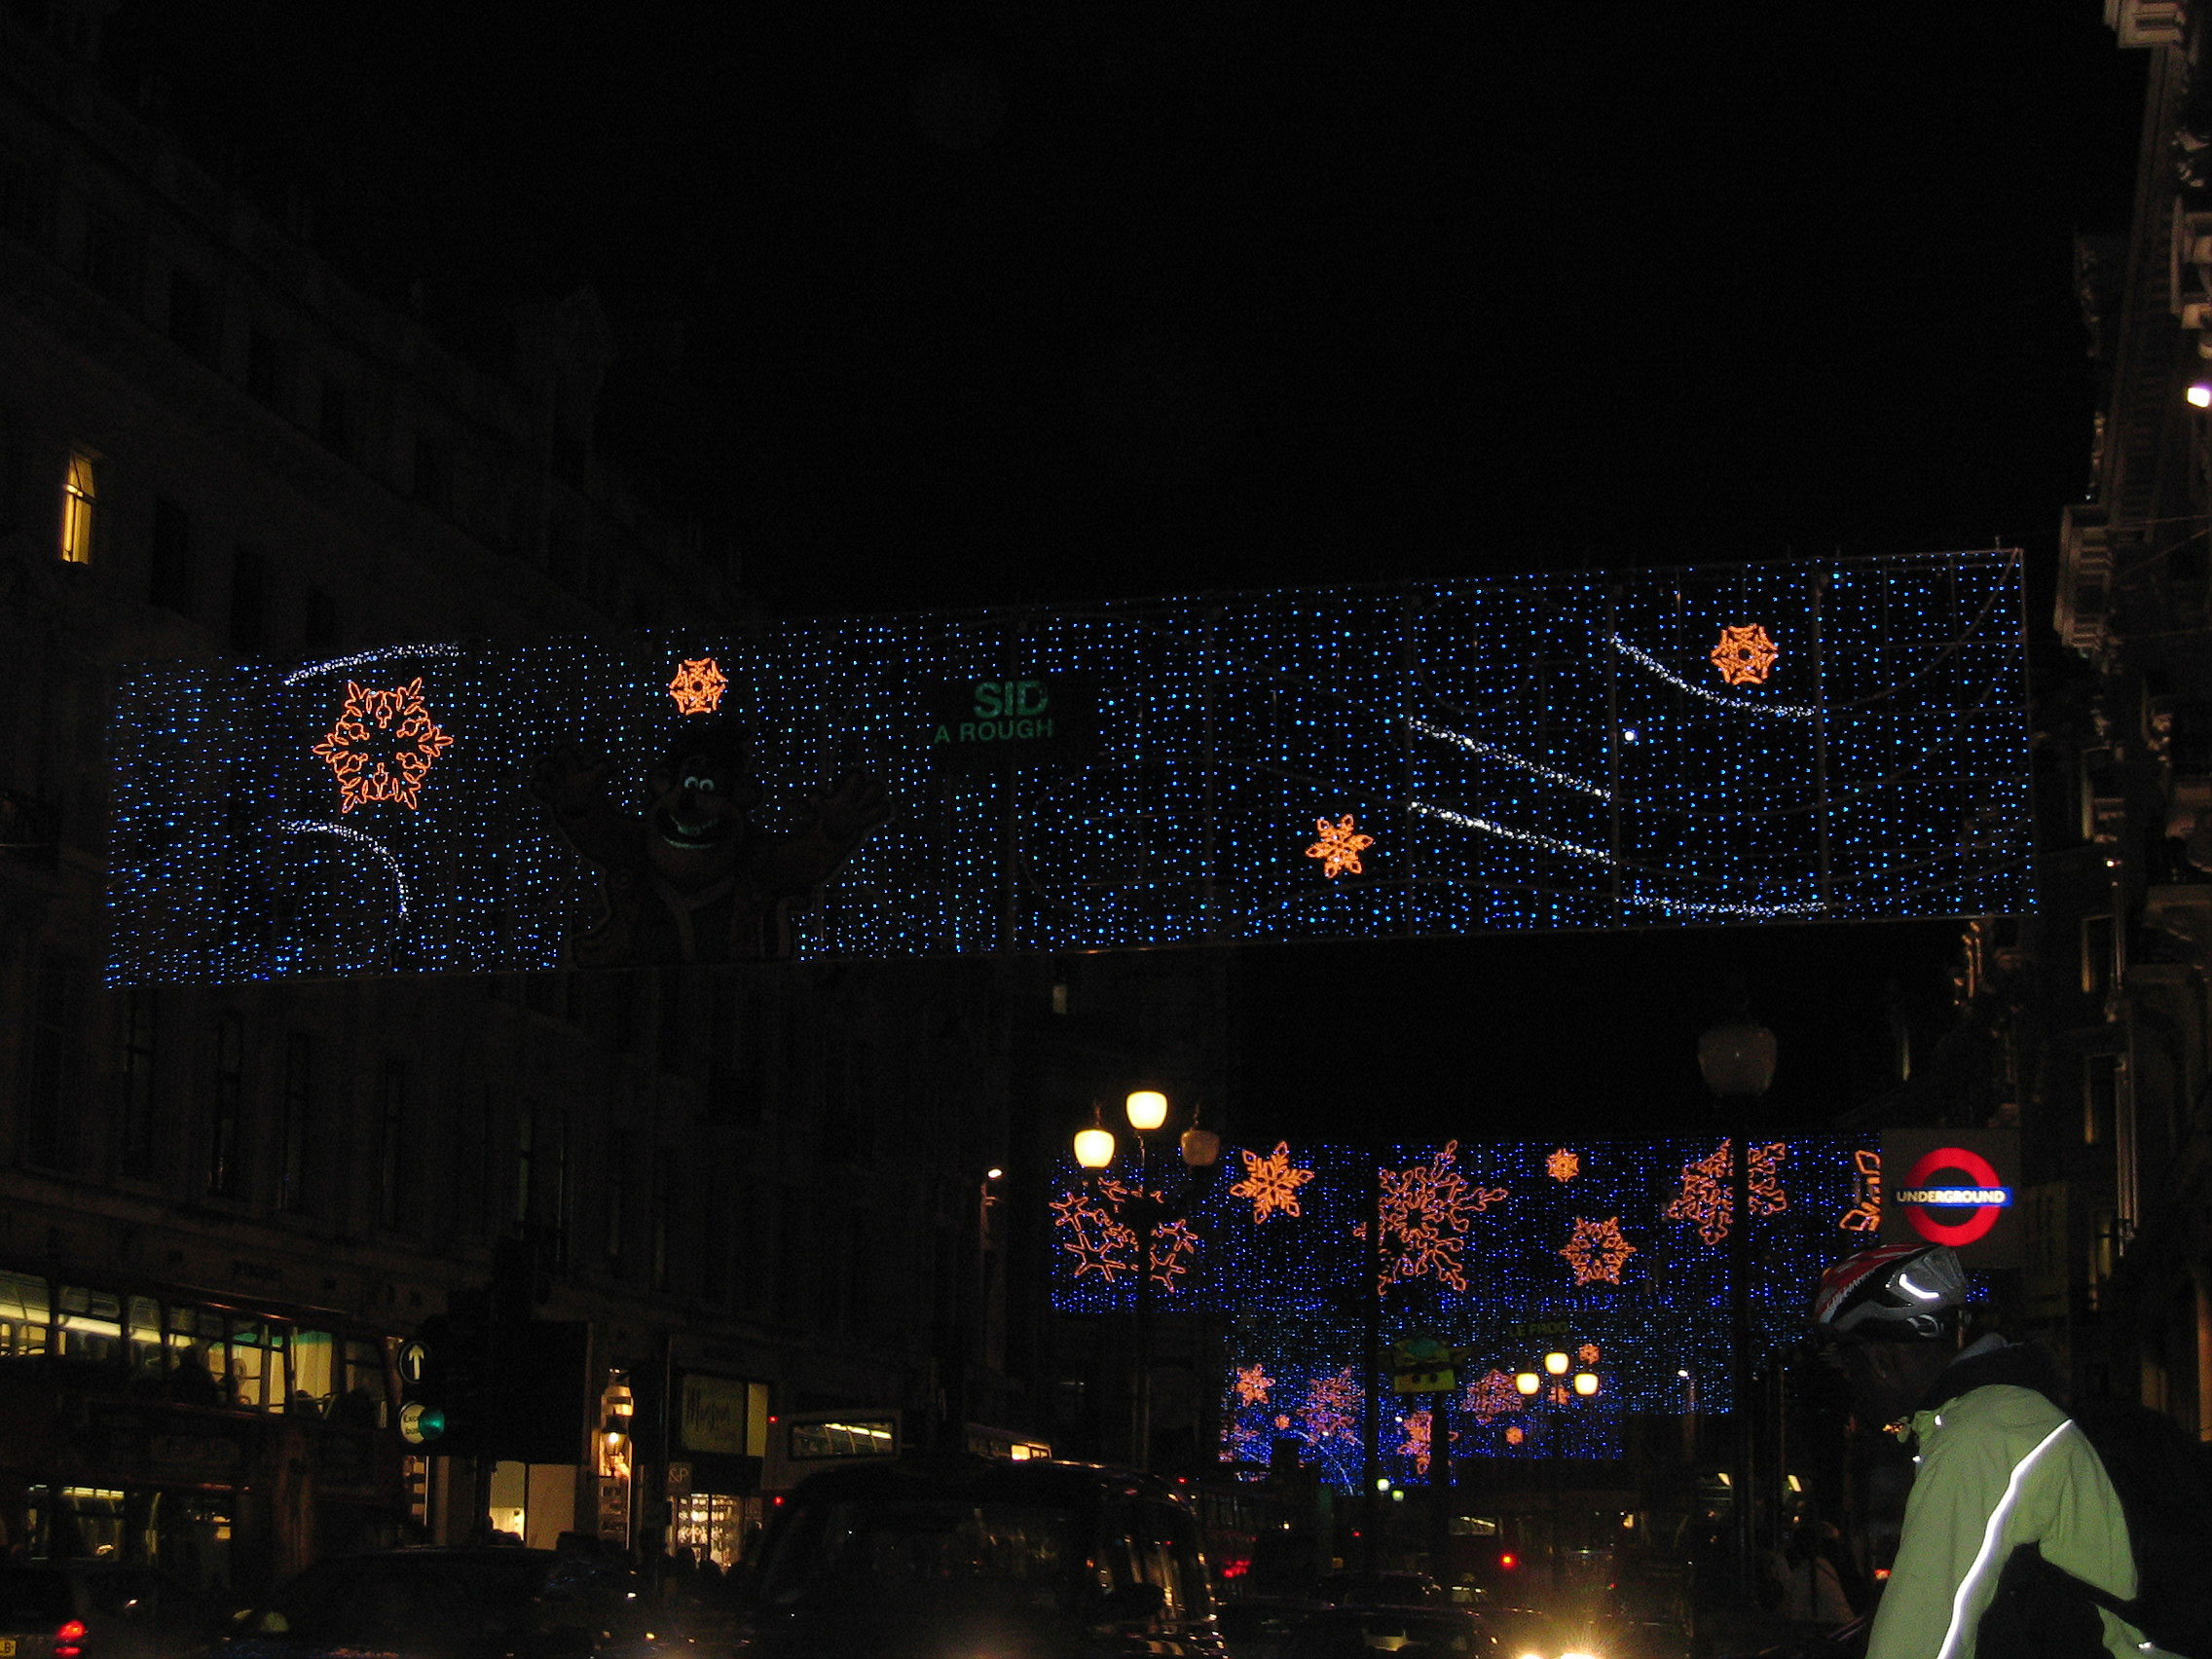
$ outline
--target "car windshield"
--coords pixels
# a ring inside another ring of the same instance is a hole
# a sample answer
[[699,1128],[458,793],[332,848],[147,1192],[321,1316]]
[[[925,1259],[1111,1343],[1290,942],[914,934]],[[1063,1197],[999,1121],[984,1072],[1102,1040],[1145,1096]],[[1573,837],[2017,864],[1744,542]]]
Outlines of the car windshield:
[[1077,1516],[1060,1507],[942,1497],[838,1501],[800,1511],[766,1563],[762,1595],[773,1604],[821,1594],[886,1599],[986,1596],[1004,1604],[1059,1605],[1073,1595],[1080,1551]]
[[71,1589],[63,1573],[17,1569],[0,1571],[0,1629],[12,1630],[57,1625],[73,1615]]

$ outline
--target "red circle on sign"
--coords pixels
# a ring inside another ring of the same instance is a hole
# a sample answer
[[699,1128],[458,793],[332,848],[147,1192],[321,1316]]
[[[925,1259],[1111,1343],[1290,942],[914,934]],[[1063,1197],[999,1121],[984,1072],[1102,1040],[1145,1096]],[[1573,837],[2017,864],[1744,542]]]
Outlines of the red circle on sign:
[[[1924,1186],[1934,1172],[1954,1170],[1964,1174],[1980,1186],[1993,1189],[2003,1184],[1996,1169],[1986,1159],[1970,1149],[1946,1148],[1929,1151],[1913,1165],[1902,1186],[1909,1191]],[[1906,1220],[1921,1235],[1932,1242],[1960,1247],[1976,1242],[1990,1233],[2000,1219],[2000,1205],[1985,1205],[1968,1221],[1953,1224],[1937,1222],[1929,1216],[1925,1205],[1907,1204]]]

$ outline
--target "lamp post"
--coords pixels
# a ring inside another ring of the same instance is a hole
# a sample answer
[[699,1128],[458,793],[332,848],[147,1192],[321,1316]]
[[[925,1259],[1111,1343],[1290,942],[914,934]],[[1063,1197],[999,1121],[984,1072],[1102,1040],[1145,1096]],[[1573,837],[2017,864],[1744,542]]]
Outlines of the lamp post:
[[[1150,1171],[1155,1155],[1149,1137],[1163,1131],[1170,1110],[1166,1095],[1148,1088],[1128,1093],[1124,1111],[1136,1141],[1136,1177],[1133,1190],[1120,1203],[1137,1239],[1131,1416],[1132,1461],[1139,1469],[1149,1469],[1151,1457],[1152,1376],[1150,1314],[1153,1238],[1159,1225],[1182,1219],[1208,1186],[1219,1160],[1219,1136],[1198,1124],[1197,1114],[1179,1138],[1179,1152],[1190,1182],[1179,1198],[1173,1200],[1149,1187]],[[1073,1148],[1079,1165],[1088,1170],[1105,1170],[1113,1163],[1117,1150],[1114,1134],[1105,1128],[1095,1106],[1092,1124],[1077,1132]]]
[[1561,1540],[1564,1510],[1564,1454],[1557,1411],[1572,1398],[1593,1398],[1601,1391],[1601,1379],[1594,1371],[1576,1371],[1568,1378],[1573,1362],[1565,1350],[1554,1350],[1543,1355],[1541,1375],[1532,1368],[1516,1374],[1515,1389],[1526,1398],[1543,1397],[1546,1455],[1551,1463],[1551,1511],[1549,1534],[1550,1566],[1555,1594],[1564,1589],[1565,1566]]
[[1705,1031],[1698,1041],[1698,1064],[1709,1090],[1720,1101],[1730,1151],[1730,1213],[1728,1266],[1730,1323],[1730,1404],[1736,1420],[1731,1438],[1731,1529],[1739,1589],[1748,1595],[1753,1576],[1752,1456],[1749,1367],[1751,1344],[1749,1308],[1750,1224],[1749,1127],[1751,1104],[1767,1092],[1777,1060],[1775,1034],[1747,1015]]

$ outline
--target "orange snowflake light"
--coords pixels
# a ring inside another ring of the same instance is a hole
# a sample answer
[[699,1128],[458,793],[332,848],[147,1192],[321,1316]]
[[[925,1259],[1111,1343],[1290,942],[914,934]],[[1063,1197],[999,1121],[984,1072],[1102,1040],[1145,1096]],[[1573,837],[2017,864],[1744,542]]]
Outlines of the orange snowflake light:
[[1475,1188],[1455,1167],[1457,1141],[1453,1140],[1426,1164],[1399,1171],[1379,1168],[1381,1235],[1378,1241],[1382,1263],[1378,1284],[1379,1295],[1392,1284],[1430,1274],[1455,1290],[1465,1293],[1463,1251],[1472,1216],[1508,1198],[1507,1188]]
[[1364,1410],[1365,1390],[1348,1366],[1332,1375],[1312,1378],[1308,1387],[1306,1401],[1301,1412],[1308,1440],[1317,1446],[1337,1436],[1356,1444]]
[[1761,623],[1740,626],[1723,626],[1719,642],[1709,655],[1728,685],[1764,684],[1780,652]]
[[716,713],[728,682],[715,658],[708,658],[682,661],[667,689],[683,717]]
[[1294,1217],[1302,1215],[1297,1194],[1299,1188],[1313,1179],[1313,1171],[1290,1166],[1287,1142],[1279,1142],[1273,1152],[1264,1157],[1247,1150],[1239,1152],[1248,1171],[1244,1179],[1230,1187],[1230,1195],[1254,1199],[1254,1225],[1260,1225],[1275,1210]]
[[1426,1410],[1408,1413],[1404,1419],[1405,1440],[1398,1448],[1399,1455],[1410,1456],[1413,1459],[1418,1473],[1426,1475],[1431,1458],[1432,1417]]
[[1854,1154],[1858,1190],[1855,1205],[1838,1222],[1842,1230],[1865,1234],[1877,1233],[1880,1227],[1882,1198],[1880,1189],[1881,1156],[1878,1150],[1862,1149]]
[[1518,1424],[1508,1425],[1505,1431],[1504,1438],[1509,1445],[1518,1446],[1522,1445],[1526,1439],[1526,1434],[1523,1428]]
[[1493,1367],[1469,1384],[1465,1392],[1465,1406],[1478,1423],[1487,1423],[1503,1415],[1523,1411],[1524,1403],[1511,1375]]
[[1240,1404],[1247,1405],[1268,1403],[1274,1381],[1266,1375],[1263,1364],[1256,1363],[1247,1367],[1237,1367],[1235,1391]]
[[1346,871],[1355,874],[1363,873],[1358,854],[1375,843],[1375,837],[1357,831],[1354,816],[1347,814],[1333,826],[1326,818],[1316,820],[1317,841],[1306,849],[1306,856],[1321,860],[1324,876],[1331,879]]
[[1559,1149],[1550,1154],[1546,1161],[1547,1173],[1553,1178],[1564,1183],[1574,1179],[1579,1172],[1579,1156],[1568,1149]]
[[1601,1351],[1597,1344],[1584,1343],[1578,1350],[1578,1357],[1583,1364],[1595,1365],[1601,1357]]
[[[1705,1244],[1716,1244],[1728,1235],[1732,1217],[1732,1142],[1722,1141],[1714,1153],[1683,1166],[1681,1192],[1663,1213],[1667,1219],[1694,1222]],[[1786,1142],[1751,1147],[1748,1185],[1750,1211],[1755,1215],[1772,1215],[1788,1207],[1780,1178],[1780,1164],[1787,1153]]]
[[1578,1286],[1600,1281],[1619,1284],[1621,1268],[1637,1248],[1622,1236],[1617,1216],[1601,1222],[1576,1217],[1572,1238],[1559,1252],[1571,1266]]
[[395,801],[413,811],[419,808],[419,794],[428,770],[454,740],[431,720],[423,696],[423,681],[420,676],[406,685],[372,691],[349,681],[346,700],[329,732],[312,752],[331,766],[341,791],[341,814],[373,801]]

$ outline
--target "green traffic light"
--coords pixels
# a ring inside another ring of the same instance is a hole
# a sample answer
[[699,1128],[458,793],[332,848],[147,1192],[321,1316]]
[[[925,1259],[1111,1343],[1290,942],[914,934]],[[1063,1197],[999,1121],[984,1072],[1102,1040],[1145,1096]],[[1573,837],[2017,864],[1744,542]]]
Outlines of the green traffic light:
[[398,1422],[402,1438],[410,1444],[424,1444],[441,1436],[447,1428],[447,1418],[443,1408],[411,1402],[402,1406]]

